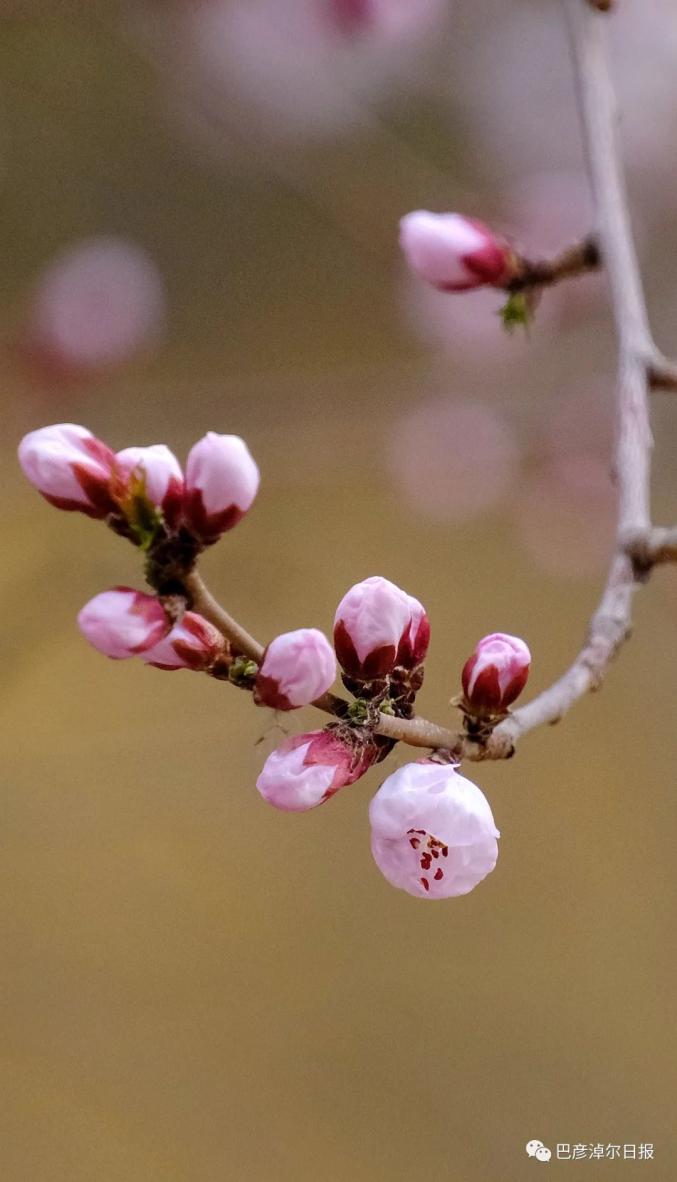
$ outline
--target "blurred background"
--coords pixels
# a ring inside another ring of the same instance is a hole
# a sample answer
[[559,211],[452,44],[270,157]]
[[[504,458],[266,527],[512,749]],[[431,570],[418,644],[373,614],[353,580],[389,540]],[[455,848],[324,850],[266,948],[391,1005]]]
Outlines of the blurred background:
[[[675,572],[660,569],[637,600],[636,633],[599,696],[581,704],[559,728],[530,735],[510,764],[465,768],[489,796],[502,837],[498,869],[467,898],[425,904],[387,886],[370,858],[367,807],[382,768],[309,815],[277,814],[253,788],[263,758],[282,735],[273,715],[211,679],[104,660],[80,638],[74,618],[85,600],[116,582],[143,586],[137,554],[95,522],[53,510],[20,478],[14,452],[22,433],[48,422],[81,421],[115,448],[164,441],[181,457],[207,429],[244,435],[263,470],[262,490],[249,517],[204,558],[203,573],[224,603],[260,638],[307,624],[330,631],[336,602],[355,580],[382,573],[424,601],[434,633],[420,711],[449,724],[461,666],[481,635],[499,629],[525,636],[534,654],[531,692],[546,686],[574,656],[597,597],[612,539],[614,498],[609,476],[615,355],[603,278],[591,277],[545,293],[529,339],[500,332],[496,295],[439,296],[406,274],[397,251],[397,218],[412,208],[457,209],[494,223],[536,255],[587,231],[590,221],[566,43],[556,0],[375,0],[364,8],[337,0],[170,0],[122,5],[85,0],[5,0],[0,9],[0,198],[3,213],[2,350],[4,496],[2,716],[2,1176],[9,1182],[402,1182],[423,1175],[456,1182],[518,1181],[542,1167],[527,1160],[524,1143],[654,1143],[655,1161],[550,1162],[549,1170],[592,1176],[674,1178],[675,984]],[[657,339],[667,352],[677,352],[677,14],[672,0],[621,3],[612,25],[633,211]],[[655,395],[655,520],[677,520],[677,410],[668,396]],[[289,730],[319,723],[310,711],[283,721]],[[390,769],[413,753],[396,750]]]

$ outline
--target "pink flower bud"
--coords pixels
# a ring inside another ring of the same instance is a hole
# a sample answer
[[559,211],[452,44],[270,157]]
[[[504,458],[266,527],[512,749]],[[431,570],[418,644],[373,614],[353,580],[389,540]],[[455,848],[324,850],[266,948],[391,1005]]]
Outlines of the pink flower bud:
[[187,610],[182,618],[160,642],[142,654],[142,659],[155,667],[167,670],[186,668],[196,671],[205,671],[210,669],[216,659],[226,651],[226,643],[221,633],[199,614]]
[[521,692],[527,682],[531,659],[531,654],[525,642],[519,638],[504,634],[496,633],[484,637],[477,645],[473,654],[466,663],[462,672],[462,683],[467,705],[474,714],[502,714]]
[[116,493],[122,504],[133,491],[142,489],[148,501],[162,511],[165,521],[170,525],[176,525],[181,511],[184,487],[182,471],[178,460],[165,444],[156,444],[145,447],[129,447],[117,453],[115,457],[116,477]]
[[507,242],[479,221],[456,213],[437,214],[426,211],[415,211],[402,218],[400,224],[400,243],[409,267],[424,280],[440,290],[451,292],[468,290],[486,285],[502,286],[510,279],[514,266],[514,256]]
[[373,856],[380,870],[390,883],[417,897],[442,898],[466,894],[492,871],[497,861],[499,834],[486,798],[477,786],[460,775],[452,765],[423,760],[404,765],[384,781],[370,804],[371,844]]
[[412,669],[422,662],[426,655],[430,634],[430,626],[425,610],[419,602],[383,577],[374,576],[354,585],[342,599],[337,609],[334,625],[334,639],[337,656],[345,672],[356,679],[368,680],[387,676],[398,664]]
[[124,659],[144,653],[162,640],[170,630],[171,625],[159,600],[153,596],[125,587],[117,587],[97,595],[84,606],[78,617],[78,624],[83,635],[98,651],[113,659]]
[[19,462],[26,477],[50,503],[63,510],[77,510],[95,518],[103,518],[114,508],[109,489],[114,458],[113,452],[84,427],[66,423],[41,428],[28,433],[21,441],[18,451]]
[[256,679],[255,696],[258,703],[282,710],[288,710],[309,704],[328,690],[336,676],[336,662],[334,652],[324,635],[316,629],[301,629],[277,636],[268,646]]
[[376,743],[341,738],[335,729],[326,729],[296,736],[288,739],[267,758],[256,785],[259,792],[268,803],[283,811],[305,811],[323,803],[343,787],[356,781],[382,756],[384,749]]
[[209,432],[190,451],[187,462],[184,513],[186,524],[192,532],[205,541],[215,541],[219,535],[237,524],[253,503],[259,484],[259,470],[243,440],[237,436]]

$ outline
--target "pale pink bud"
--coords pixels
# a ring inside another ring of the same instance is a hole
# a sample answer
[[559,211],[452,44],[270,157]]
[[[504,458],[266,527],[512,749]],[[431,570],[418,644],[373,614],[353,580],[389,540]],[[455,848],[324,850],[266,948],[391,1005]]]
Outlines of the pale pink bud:
[[182,618],[160,642],[142,654],[142,659],[155,667],[167,670],[186,668],[196,671],[205,671],[210,669],[217,658],[225,652],[226,643],[221,633],[199,614],[187,610]]
[[124,659],[141,654],[159,643],[169,631],[171,625],[159,600],[152,596],[126,587],[117,587],[97,595],[84,606],[78,617],[78,624],[83,635],[98,651],[113,659]]
[[18,448],[19,463],[26,477],[50,503],[63,510],[77,510],[96,518],[104,518],[114,507],[109,490],[114,458],[113,452],[87,429],[78,425],[66,423],[43,427],[25,435]]
[[424,280],[440,290],[452,292],[463,291],[487,285],[502,286],[510,279],[514,264],[514,257],[508,243],[481,222],[456,213],[437,214],[426,211],[415,211],[402,218],[400,224],[400,243],[409,267]]
[[256,679],[255,696],[258,703],[282,710],[288,710],[309,704],[326,692],[336,678],[336,662],[334,652],[324,635],[316,629],[301,629],[277,636],[268,646]]
[[345,595],[337,608],[334,625],[334,639],[337,656],[344,670],[352,677],[362,680],[369,680],[386,676],[398,665],[411,669],[420,664],[426,655],[430,633],[429,622],[425,610],[419,602],[383,577],[373,576],[353,586]]
[[442,898],[466,894],[492,871],[497,861],[499,834],[486,798],[477,786],[460,775],[452,765],[423,760],[404,765],[385,780],[370,804],[371,844],[373,856],[380,870],[390,883],[417,897]]
[[186,467],[186,483],[184,515],[188,528],[204,541],[214,541],[222,533],[236,525],[253,503],[259,484],[259,470],[246,445],[240,437],[209,432],[190,451]]
[[364,743],[358,740],[342,739],[335,730],[327,729],[296,736],[288,739],[267,758],[256,785],[259,792],[268,803],[284,811],[305,811],[323,803],[343,787],[357,781],[382,755],[385,750],[375,742]]
[[473,654],[466,663],[462,672],[462,683],[466,701],[472,712],[479,714],[500,714],[519,696],[527,681],[531,659],[531,654],[525,642],[519,638],[505,634],[497,633],[484,637],[477,645]]
[[115,457],[116,477],[116,493],[121,503],[136,488],[143,489],[146,499],[161,511],[168,524],[175,525],[181,511],[184,487],[182,471],[178,460],[165,444],[157,444],[144,447],[129,447],[117,453]]

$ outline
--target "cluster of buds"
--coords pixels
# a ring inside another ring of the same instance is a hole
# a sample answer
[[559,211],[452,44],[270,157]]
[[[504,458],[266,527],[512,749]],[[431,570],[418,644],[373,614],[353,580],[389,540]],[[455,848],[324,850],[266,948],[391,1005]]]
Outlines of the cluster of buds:
[[182,532],[193,540],[197,550],[216,541],[221,534],[235,525],[251,507],[259,486],[259,470],[244,442],[237,436],[209,433],[195,444],[188,455],[185,476],[175,455],[164,444],[128,448],[116,453],[81,425],[59,424],[35,430],[24,437],[19,448],[19,461],[26,477],[51,504],[65,510],[76,510],[95,518],[106,519],[119,533],[124,533],[146,550],[155,545],[160,535]]
[[210,433],[194,445],[188,456],[185,475],[176,457],[165,444],[129,447],[116,452],[81,425],[57,424],[30,432],[19,445],[19,460],[26,477],[53,506],[107,521],[114,531],[128,538],[146,554],[148,577],[159,595],[152,595],[121,586],[96,595],[80,612],[78,620],[82,634],[99,651],[116,660],[139,656],[148,664],[167,670],[185,668],[227,677],[233,655],[226,640],[211,623],[187,608],[186,600],[172,600],[173,580],[188,573],[198,553],[238,522],[252,505],[259,485],[259,469],[240,437]]
[[[122,586],[98,594],[79,612],[79,629],[93,647],[115,661],[138,657],[146,664],[168,671],[184,668],[229,681],[252,692],[254,703],[285,712],[314,703],[336,716],[325,728],[288,738],[268,757],[256,783],[262,798],[278,809],[298,813],[318,806],[361,777],[391,752],[395,741],[378,733],[383,714],[406,720],[412,716],[430,640],[430,624],[423,604],[388,580],[376,575],[352,586],[339,602],[334,621],[334,649],[319,630],[306,627],[277,636],[261,654],[240,651],[234,640],[194,610],[186,583],[200,551],[237,523],[251,506],[258,488],[259,470],[241,438],[210,433],[192,447],[184,470],[165,444],[114,451],[81,426],[62,424],[31,432],[20,444],[19,459],[26,476],[53,506],[106,520],[113,530],[133,542],[144,553],[146,576],[154,595]],[[498,835],[488,803],[479,788],[459,775],[448,753],[407,764],[386,779],[370,805],[373,857],[386,879],[417,897],[440,898],[467,893],[495,867]],[[462,694],[458,699],[468,735],[480,742],[503,717],[526,683],[531,659],[521,639],[496,632],[482,639],[462,670]],[[337,660],[351,703],[327,694],[337,675]]]
[[[416,692],[423,680],[423,664],[431,631],[425,610],[417,600],[383,577],[374,576],[352,586],[338,605],[334,625],[334,645],[345,686],[355,696],[342,721],[286,741],[270,755],[256,784],[263,797],[276,807],[289,811],[303,811],[325,802],[341,788],[352,784],[389,753],[393,743],[373,733],[380,711],[409,718]],[[286,637],[280,637],[268,647],[256,684],[255,695],[269,704],[284,708],[290,693],[285,669],[295,648],[285,645]],[[315,661],[315,669],[337,672],[333,651],[330,664],[318,640],[314,641],[321,659]],[[267,698],[262,696],[261,685],[275,668],[278,680]],[[280,704],[280,685],[285,693]]]

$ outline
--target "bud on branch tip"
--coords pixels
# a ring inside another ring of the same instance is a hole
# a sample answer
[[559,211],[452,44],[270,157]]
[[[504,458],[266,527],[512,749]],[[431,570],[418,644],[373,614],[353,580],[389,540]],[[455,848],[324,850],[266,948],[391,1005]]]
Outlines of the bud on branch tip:
[[208,672],[216,660],[226,652],[226,640],[217,629],[197,613],[186,611],[179,623],[175,624],[165,638],[141,655],[144,662],[160,669],[171,670],[185,668],[200,672]]
[[252,505],[259,487],[259,470],[243,440],[237,436],[210,432],[191,448],[187,459],[184,516],[188,529],[205,542],[215,541],[220,534],[236,525]]
[[81,632],[93,647],[111,659],[126,659],[144,653],[160,642],[170,630],[171,625],[162,605],[156,597],[125,587],[117,587],[97,595],[84,606],[78,615],[78,624]]
[[324,635],[316,629],[300,629],[277,636],[267,647],[255,684],[255,699],[259,704],[285,711],[309,704],[326,692],[336,678],[336,662],[334,652]]
[[339,661],[347,675],[361,681],[388,676],[398,664],[410,670],[420,664],[426,656],[430,635],[430,625],[424,608],[417,600],[383,577],[373,576],[353,586],[342,599],[337,608],[334,625],[334,643]]
[[484,637],[477,645],[474,652],[465,665],[462,672],[462,683],[464,694],[464,706],[469,713],[482,716],[503,714],[524,688],[528,679],[531,657],[528,647],[522,639],[507,634],[495,633]]
[[284,811],[306,811],[326,801],[343,787],[355,782],[378,760],[383,750],[378,741],[352,732],[341,735],[331,727],[289,738],[267,758],[256,785],[263,798],[273,806]]
[[109,489],[114,463],[114,454],[106,445],[85,428],[76,424],[64,423],[40,428],[29,433],[21,441],[18,451],[19,462],[26,477],[49,503],[63,510],[78,511],[95,518],[103,518],[114,508]]
[[445,213],[439,214],[421,210],[409,213],[400,221],[400,244],[409,267],[421,278],[439,290],[450,292],[461,292],[488,285],[504,288],[517,272],[517,260],[508,242],[481,222],[457,213]]

